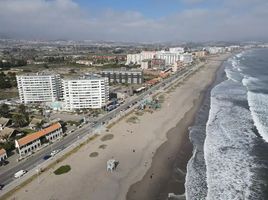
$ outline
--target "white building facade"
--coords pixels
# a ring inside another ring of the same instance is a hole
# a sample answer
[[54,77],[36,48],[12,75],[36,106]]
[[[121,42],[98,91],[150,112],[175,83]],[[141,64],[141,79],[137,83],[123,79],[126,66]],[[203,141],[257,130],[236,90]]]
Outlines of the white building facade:
[[36,73],[38,74],[33,74],[16,76],[19,94],[19,95],[21,102],[25,104],[30,103],[55,102],[54,101],[60,100],[62,95],[60,75],[56,74],[48,74],[42,73],[40,74]]
[[210,54],[220,54],[225,52],[225,48],[223,47],[209,47],[207,48],[206,48]]
[[156,54],[156,52],[154,51],[142,51],[141,54],[142,60],[148,59],[152,59],[155,58]]
[[85,76],[85,77],[74,79],[67,79],[62,81],[63,85],[63,92],[64,106],[66,110],[84,109],[93,108],[101,108],[106,105],[109,99],[109,85],[108,78],[95,77],[89,76]]
[[158,53],[157,51],[156,58],[165,60],[165,64],[168,65],[172,65],[176,63],[176,62],[180,60],[180,54],[178,53],[174,53],[163,51],[159,51]]
[[185,53],[181,55],[180,56],[180,61],[184,63],[184,64],[188,64],[193,62],[193,57],[191,53]]
[[139,64],[137,65],[141,64],[142,59],[143,61],[141,54],[128,54],[127,56],[127,60],[126,65],[133,64]]
[[52,142],[56,140],[61,137],[62,137],[63,133],[62,127],[60,123],[57,123],[50,126],[35,133],[30,134],[18,140],[15,140],[15,146],[21,158],[22,157],[29,155],[33,152],[38,150],[42,145],[42,141],[48,141]]
[[174,48],[169,48],[169,52],[174,53],[179,53],[180,54],[184,53],[184,48],[182,47],[172,47]]
[[151,59],[155,58],[156,54],[156,52],[154,51],[142,51],[141,53],[137,54],[128,54],[127,56],[127,60],[126,65],[132,64],[136,64],[141,65],[142,61],[147,59]]

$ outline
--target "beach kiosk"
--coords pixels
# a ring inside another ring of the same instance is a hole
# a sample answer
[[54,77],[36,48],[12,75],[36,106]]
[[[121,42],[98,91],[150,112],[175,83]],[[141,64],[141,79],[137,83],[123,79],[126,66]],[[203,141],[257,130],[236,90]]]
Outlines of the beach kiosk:
[[107,171],[113,172],[114,169],[115,171],[116,165],[116,161],[117,160],[111,159],[107,161]]

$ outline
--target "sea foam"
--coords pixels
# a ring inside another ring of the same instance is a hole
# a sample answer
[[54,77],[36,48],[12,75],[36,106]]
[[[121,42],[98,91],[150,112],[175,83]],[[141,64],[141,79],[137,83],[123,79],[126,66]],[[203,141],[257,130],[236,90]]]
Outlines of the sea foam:
[[205,142],[204,148],[207,171],[207,179],[208,191],[206,199],[211,200],[217,199],[218,200],[235,200],[250,199],[251,194],[255,193],[251,190],[252,178],[251,170],[254,165],[254,158],[250,153],[250,149],[252,149],[256,136],[252,130],[253,122],[245,101],[247,96],[246,90],[238,83],[231,80],[227,80],[217,86],[212,90],[211,99],[211,107],[208,121],[206,131],[207,136]]

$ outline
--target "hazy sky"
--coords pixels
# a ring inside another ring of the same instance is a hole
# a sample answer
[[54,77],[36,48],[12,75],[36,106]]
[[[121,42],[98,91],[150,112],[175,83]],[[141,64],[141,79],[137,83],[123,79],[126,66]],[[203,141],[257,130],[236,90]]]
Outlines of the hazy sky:
[[63,39],[86,40],[145,41],[206,41],[229,40],[268,40],[268,0],[0,0],[0,35],[26,39]]

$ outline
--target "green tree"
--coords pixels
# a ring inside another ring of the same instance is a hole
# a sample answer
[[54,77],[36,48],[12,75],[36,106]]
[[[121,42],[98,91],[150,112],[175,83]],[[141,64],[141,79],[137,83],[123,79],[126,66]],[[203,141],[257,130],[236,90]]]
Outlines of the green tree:
[[2,72],[0,74],[0,89],[12,88],[10,87],[12,86],[8,77]]
[[5,149],[7,152],[7,153],[15,149],[15,147],[14,142],[10,141],[7,141],[7,142],[0,144],[0,147]]
[[26,119],[25,115],[24,115],[20,113],[14,113],[12,117],[12,121],[13,121],[15,126],[18,127],[23,127],[27,125],[28,123],[27,119]]
[[36,130],[41,130],[42,128],[43,122],[41,120],[41,122],[36,124]]
[[17,109],[18,111],[18,113],[22,114],[24,117],[27,123],[29,122],[29,113],[27,112],[27,108],[24,104],[20,104]]
[[10,109],[8,105],[6,104],[1,104],[0,107],[0,116],[5,117],[10,117]]

